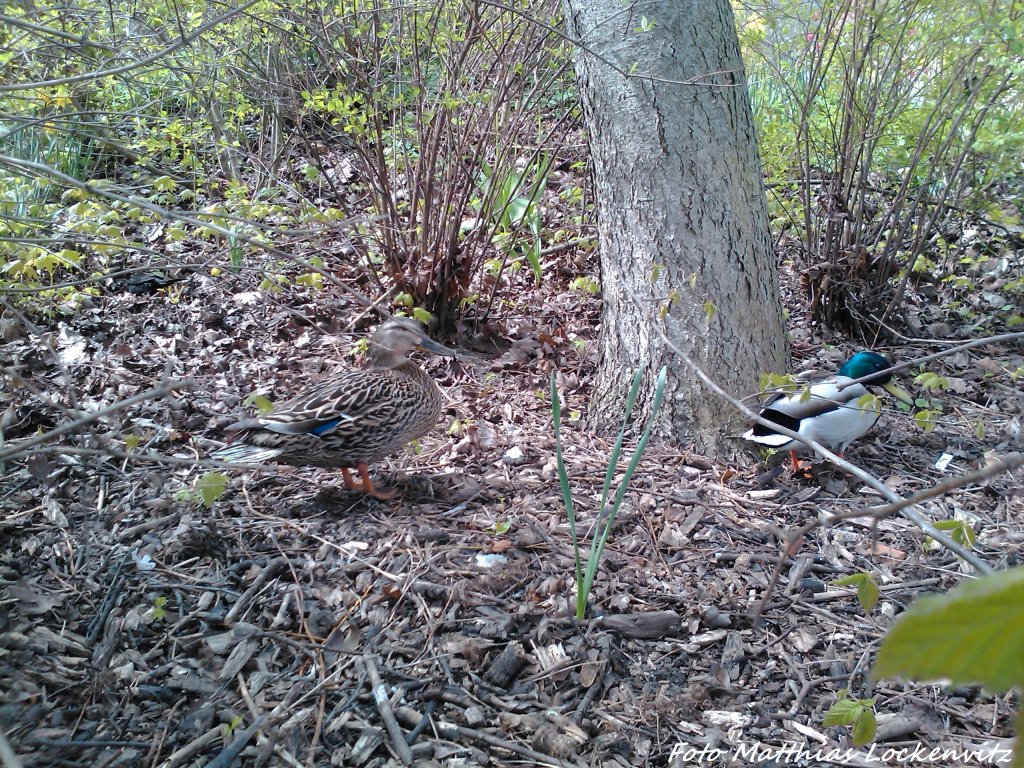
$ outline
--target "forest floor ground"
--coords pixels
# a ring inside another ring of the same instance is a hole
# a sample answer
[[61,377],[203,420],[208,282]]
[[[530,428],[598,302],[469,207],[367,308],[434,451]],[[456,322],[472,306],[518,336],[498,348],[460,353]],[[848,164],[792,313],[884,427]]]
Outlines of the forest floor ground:
[[[584,622],[570,618],[574,559],[557,481],[547,391],[549,371],[556,368],[565,402],[565,451],[581,528],[589,539],[612,440],[589,433],[573,416],[586,411],[596,354],[600,299],[571,289],[564,275],[525,289],[499,320],[506,348],[489,356],[464,347],[457,360],[425,359],[449,399],[440,425],[417,445],[374,469],[403,496],[383,502],[342,490],[339,473],[320,470],[225,471],[231,483],[209,507],[187,493],[249,393],[282,395],[354,363],[348,350],[376,321],[365,317],[351,333],[338,333],[359,311],[342,292],[291,287],[276,295],[256,290],[250,275],[202,274],[140,296],[111,287],[68,321],[7,319],[1,355],[15,385],[0,394],[7,440],[17,440],[156,386],[166,371],[189,386],[106,417],[81,436],[7,463],[0,485],[0,723],[24,766],[206,766],[395,766],[406,742],[415,766],[982,765],[984,759],[906,757],[915,750],[1007,748],[1016,700],[967,688],[869,680],[867,673],[881,637],[914,597],[950,589],[973,571],[899,516],[873,525],[864,517],[814,529],[782,561],[778,584],[768,586],[790,533],[811,521],[880,504],[878,493],[820,461],[796,476],[775,456],[769,473],[754,453],[729,465],[661,440],[650,445],[609,538]],[[926,433],[889,401],[878,425],[846,455],[905,497],[1022,446],[1024,348],[1018,342],[984,345],[927,364],[949,380],[935,428]],[[966,519],[977,533],[976,552],[995,568],[1024,562],[1024,494],[1019,471],[926,503],[921,511],[932,520]],[[883,342],[878,350],[902,361],[992,332],[951,313],[941,285],[936,296],[911,295],[918,338]],[[781,259],[795,367],[834,371],[857,346],[810,324],[796,268]],[[854,749],[848,727],[824,727],[822,717],[844,688],[855,698],[874,697],[879,726],[875,747]],[[870,572],[882,588],[878,606],[867,612],[836,578]],[[957,297],[984,308],[997,299],[981,287]],[[1009,266],[1020,275],[1020,243]]]

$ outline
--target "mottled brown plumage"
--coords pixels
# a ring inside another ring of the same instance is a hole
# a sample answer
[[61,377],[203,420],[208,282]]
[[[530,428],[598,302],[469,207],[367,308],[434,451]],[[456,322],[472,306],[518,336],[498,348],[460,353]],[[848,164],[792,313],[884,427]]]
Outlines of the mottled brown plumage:
[[381,325],[369,339],[368,368],[347,372],[314,385],[272,410],[268,415],[242,420],[227,428],[238,433],[239,442],[214,453],[213,457],[228,461],[274,461],[287,464],[342,469],[346,487],[355,488],[347,470],[358,468],[366,492],[383,497],[388,497],[374,488],[368,477],[367,465],[376,462],[429,431],[437,423],[442,407],[441,392],[432,378],[406,356],[417,346],[442,356],[452,356],[455,352],[426,337],[418,322],[408,318],[391,318]]

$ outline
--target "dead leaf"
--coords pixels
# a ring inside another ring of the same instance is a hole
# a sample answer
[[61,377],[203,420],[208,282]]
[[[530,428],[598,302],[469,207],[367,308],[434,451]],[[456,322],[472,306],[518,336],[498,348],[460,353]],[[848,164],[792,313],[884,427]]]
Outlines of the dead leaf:
[[7,593],[18,601],[20,610],[27,614],[42,614],[50,611],[53,607],[62,604],[62,600],[42,591],[32,582],[23,581],[7,586]]

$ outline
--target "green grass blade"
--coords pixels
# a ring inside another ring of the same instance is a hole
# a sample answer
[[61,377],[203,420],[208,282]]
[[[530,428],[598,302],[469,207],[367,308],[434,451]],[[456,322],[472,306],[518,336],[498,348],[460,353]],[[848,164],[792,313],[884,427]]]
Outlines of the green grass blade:
[[611,484],[621,451],[629,418],[634,408],[639,389],[643,371],[639,369],[634,375],[629,394],[626,401],[622,426],[618,435],[610,457],[602,488],[599,515],[603,513]]
[[[604,515],[602,505],[603,525],[600,516],[598,523],[602,525],[599,535],[595,535],[591,549],[591,555],[588,559],[586,572],[584,576],[586,587],[588,592],[595,576],[598,563],[631,479],[647,445],[657,414],[660,409],[666,383],[667,367],[663,366],[659,372],[656,382],[655,396],[645,430],[641,437],[606,515]],[[632,403],[627,406],[627,418],[632,409]],[[638,376],[635,376],[634,383],[638,382]]]

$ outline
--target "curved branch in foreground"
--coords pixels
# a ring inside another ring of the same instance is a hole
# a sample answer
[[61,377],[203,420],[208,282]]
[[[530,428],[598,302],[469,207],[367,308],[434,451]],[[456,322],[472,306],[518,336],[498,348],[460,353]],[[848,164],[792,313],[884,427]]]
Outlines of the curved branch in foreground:
[[[816,441],[763,418],[724,390],[681,349],[669,339],[658,324],[652,322],[652,328],[667,346],[675,352],[709,389],[751,420],[769,427],[778,432],[809,446],[836,466],[866,483],[891,502],[898,504],[906,501],[873,475],[843,459]],[[979,572],[985,574],[993,573],[993,569],[982,559],[965,547],[955,542],[928,522],[918,511],[908,504],[898,512],[905,517],[942,546],[973,566]]]
[[138,394],[98,410],[86,414],[72,421],[36,436],[18,441],[0,449],[0,463],[27,453],[35,448],[65,435],[114,413],[125,409],[144,401],[157,399],[165,396],[175,389],[188,387],[188,382],[172,381],[166,371],[157,386]]
[[984,467],[978,470],[947,479],[906,499],[866,510],[860,509],[817,519],[790,534],[782,553],[777,561],[764,595],[759,603],[754,615],[756,621],[762,614],[768,599],[780,579],[786,555],[800,539],[820,527],[831,526],[856,518],[868,517],[877,522],[896,513],[900,513],[906,508],[947,494],[952,491],[965,486],[984,481],[1003,473],[1010,472],[1024,465],[1024,452],[1014,452],[995,459]]

